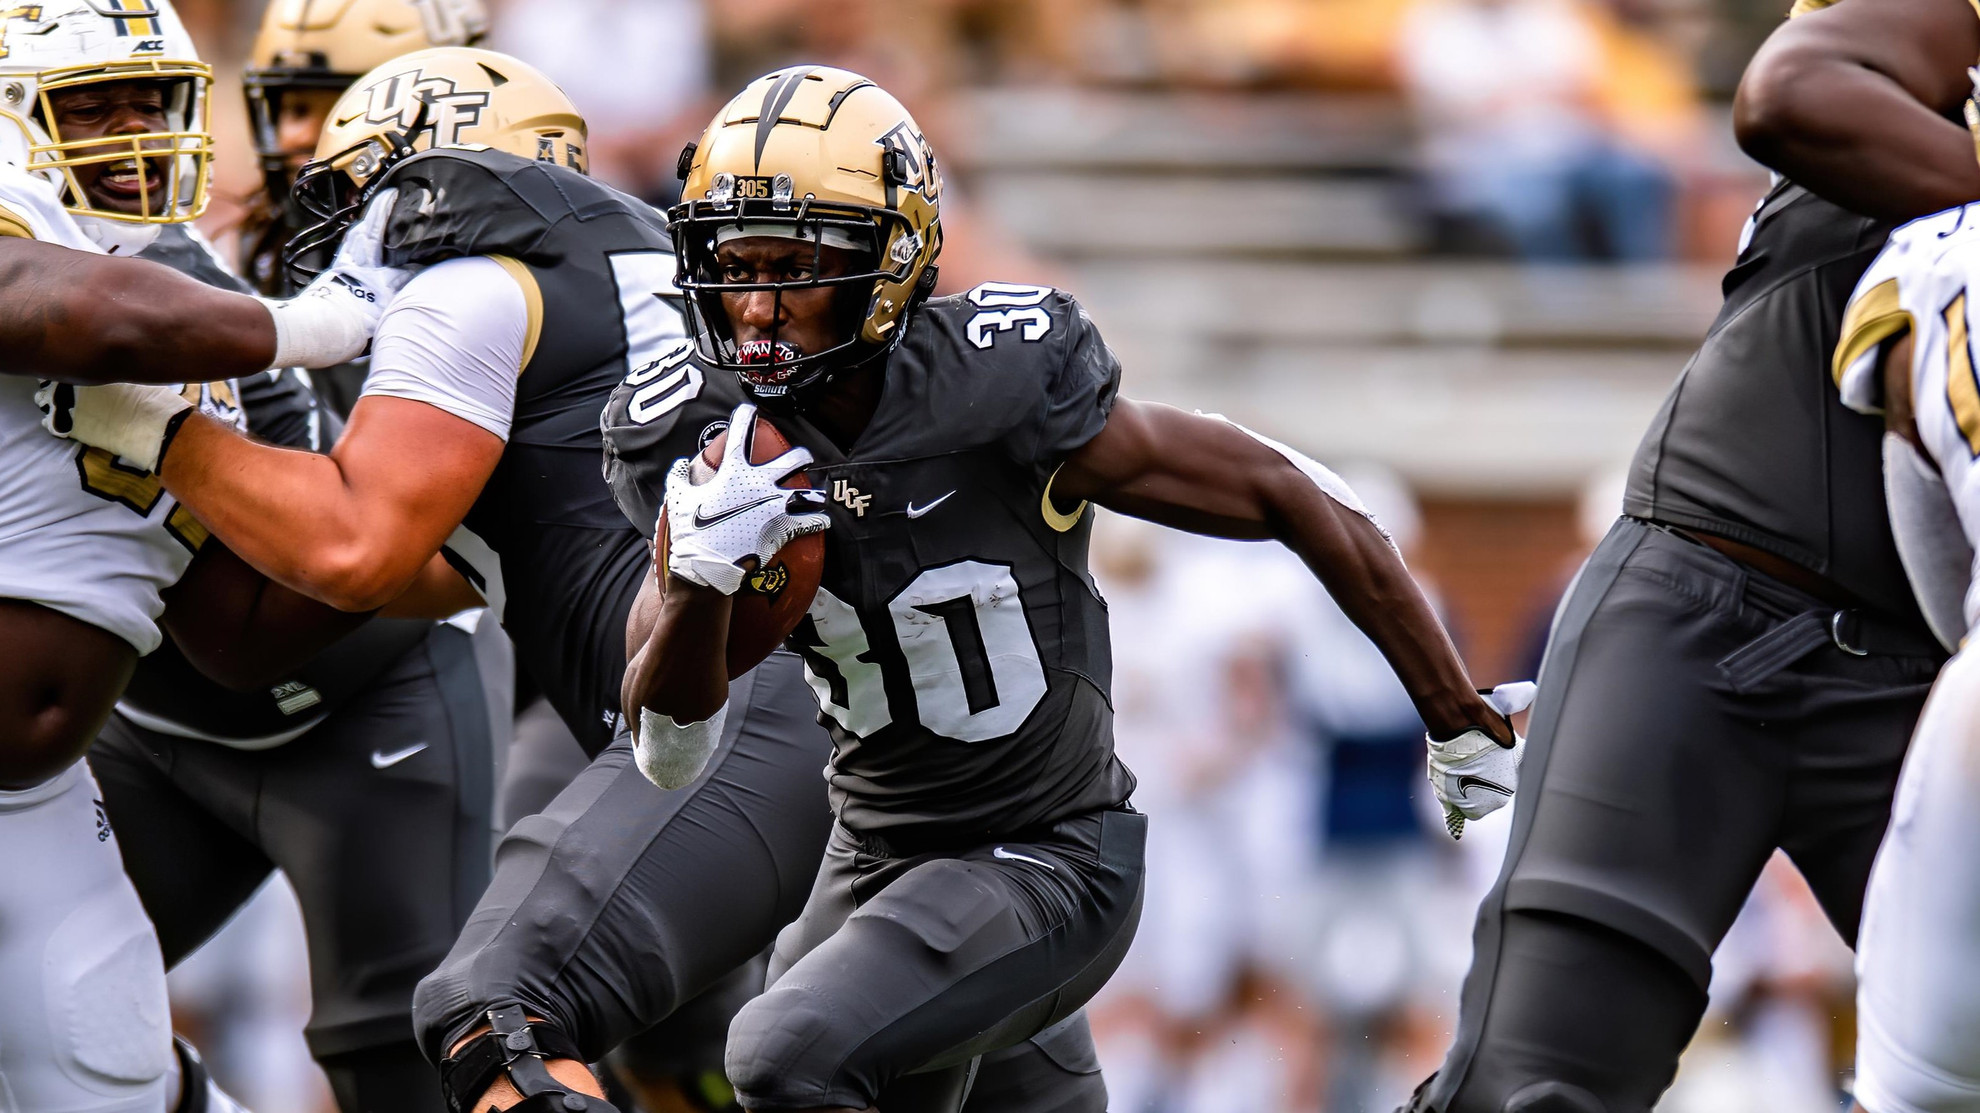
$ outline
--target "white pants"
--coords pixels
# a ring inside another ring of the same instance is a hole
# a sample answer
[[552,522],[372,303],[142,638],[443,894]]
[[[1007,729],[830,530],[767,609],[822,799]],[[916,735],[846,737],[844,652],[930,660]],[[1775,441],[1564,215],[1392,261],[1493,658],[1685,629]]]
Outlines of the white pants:
[[1969,648],[1954,656],[1939,676],[1914,734],[1896,796],[1891,828],[1881,847],[1870,878],[1857,955],[1859,1025],[1856,1097],[1872,1113],[1980,1113],[1980,807],[1980,651]]
[[174,1062],[164,968],[154,931],[123,868],[119,849],[103,812],[97,787],[84,762],[31,790],[0,793],[0,1111],[7,1113],[165,1113],[169,1075]]

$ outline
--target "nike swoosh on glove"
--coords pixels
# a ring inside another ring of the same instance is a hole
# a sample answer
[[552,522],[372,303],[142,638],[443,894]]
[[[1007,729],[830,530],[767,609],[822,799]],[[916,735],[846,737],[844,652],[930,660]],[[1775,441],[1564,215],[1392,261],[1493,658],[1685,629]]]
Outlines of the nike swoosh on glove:
[[[1426,736],[1429,751],[1428,770],[1434,793],[1444,810],[1447,829],[1455,840],[1461,838],[1466,820],[1482,818],[1510,802],[1516,792],[1526,739],[1516,733],[1514,746],[1504,747],[1485,730],[1474,728],[1442,742]],[[1538,689],[1533,682],[1523,681],[1501,685],[1486,694],[1487,701],[1508,717],[1531,706]]]
[[53,435],[105,450],[149,472],[156,472],[170,434],[176,429],[176,419],[194,406],[179,389],[157,385],[119,383],[85,386],[42,380],[34,398],[43,415],[41,425]]
[[809,465],[813,459],[807,449],[795,448],[762,465],[748,463],[750,435],[734,435],[737,430],[754,430],[756,407],[744,403],[733,412],[721,464],[709,481],[697,485],[689,479],[693,458],[682,458],[671,469],[665,487],[665,511],[669,538],[668,571],[686,580],[731,596],[740,588],[748,571],[742,562],[752,557],[760,568],[792,539],[829,528],[822,491],[785,489],[779,482]]

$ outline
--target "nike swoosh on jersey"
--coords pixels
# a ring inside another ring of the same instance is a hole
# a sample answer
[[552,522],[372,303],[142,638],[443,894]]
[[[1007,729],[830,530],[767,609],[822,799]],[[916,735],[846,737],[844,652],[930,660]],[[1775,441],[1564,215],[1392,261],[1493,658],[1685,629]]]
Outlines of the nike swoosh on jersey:
[[1463,795],[1472,787],[1477,787],[1509,797],[1514,795],[1513,790],[1490,780],[1470,775],[1460,775],[1457,785],[1459,795]]
[[726,510],[712,516],[704,518],[698,509],[692,516],[692,522],[696,528],[709,528],[763,504],[776,501],[785,496],[769,495]]
[[993,850],[993,856],[1000,859],[1024,861],[1030,863],[1035,864],[1056,872],[1056,867],[1049,863],[1027,855],[1009,851],[1004,846],[995,846]]
[[911,519],[918,518],[930,512],[953,496],[957,492],[953,490],[946,494],[921,507],[917,507],[910,501],[906,510],[907,517]]
[[428,743],[421,742],[401,750],[387,753],[383,751],[374,751],[369,758],[374,769],[383,770],[401,762],[428,748]]

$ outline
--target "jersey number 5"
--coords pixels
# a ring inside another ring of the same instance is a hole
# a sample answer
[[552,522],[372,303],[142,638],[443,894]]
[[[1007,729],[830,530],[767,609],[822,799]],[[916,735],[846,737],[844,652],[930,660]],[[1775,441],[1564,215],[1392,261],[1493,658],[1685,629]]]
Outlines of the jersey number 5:
[[[807,677],[824,712],[849,733],[865,737],[897,721],[915,722],[938,735],[962,742],[986,741],[1015,733],[1046,693],[1047,682],[1023,606],[1020,589],[1007,565],[964,561],[924,570],[888,602],[884,619],[870,624],[890,631],[896,653],[874,652],[860,613],[821,587],[794,638],[807,665]],[[888,688],[912,691],[912,707],[894,706]],[[888,684],[888,672],[904,673],[906,683]]]

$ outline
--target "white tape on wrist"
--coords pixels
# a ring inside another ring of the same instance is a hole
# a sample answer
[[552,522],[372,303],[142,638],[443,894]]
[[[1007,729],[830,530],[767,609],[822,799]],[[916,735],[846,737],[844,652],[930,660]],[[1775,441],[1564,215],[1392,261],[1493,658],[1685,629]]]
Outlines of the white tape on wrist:
[[325,368],[345,363],[362,354],[371,337],[371,329],[361,312],[354,307],[342,304],[320,291],[307,291],[288,300],[260,299],[270,312],[276,334],[276,350],[271,367]]
[[706,720],[683,725],[671,718],[641,707],[639,731],[634,739],[635,759],[642,773],[655,785],[665,790],[674,790],[692,783],[702,772],[720,742],[727,711],[725,704]]

